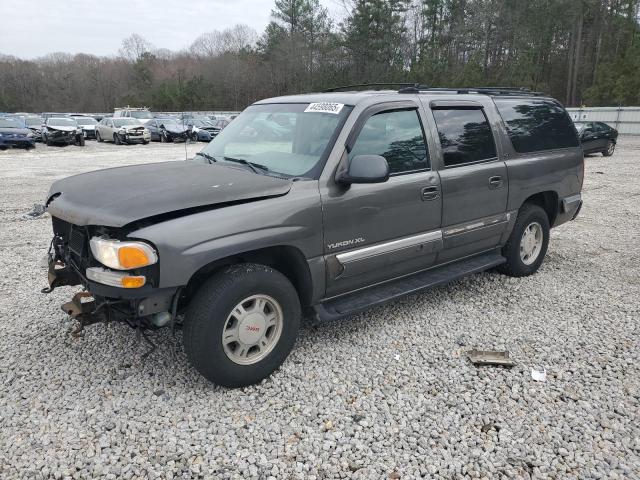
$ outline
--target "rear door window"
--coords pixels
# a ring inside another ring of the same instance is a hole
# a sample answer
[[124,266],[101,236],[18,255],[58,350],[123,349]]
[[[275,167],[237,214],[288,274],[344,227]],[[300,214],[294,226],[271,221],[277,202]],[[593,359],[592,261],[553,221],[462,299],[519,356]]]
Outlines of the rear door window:
[[579,144],[575,129],[569,116],[563,107],[555,101],[534,99],[494,98],[494,101],[507,129],[508,135],[516,152],[521,153],[529,153],[548,150],[575,147]]
[[444,160],[445,168],[491,160],[497,157],[492,130],[482,109],[478,108],[440,108],[432,110],[435,119]]

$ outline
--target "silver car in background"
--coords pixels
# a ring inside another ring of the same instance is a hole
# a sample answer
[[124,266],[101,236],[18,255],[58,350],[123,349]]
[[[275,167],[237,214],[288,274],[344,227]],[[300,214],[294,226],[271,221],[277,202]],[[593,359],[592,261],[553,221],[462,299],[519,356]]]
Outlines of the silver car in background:
[[151,138],[149,130],[144,127],[140,121],[134,118],[118,118],[106,117],[96,125],[96,138],[98,142],[111,141],[118,145],[123,144],[128,144],[137,143],[148,144]]

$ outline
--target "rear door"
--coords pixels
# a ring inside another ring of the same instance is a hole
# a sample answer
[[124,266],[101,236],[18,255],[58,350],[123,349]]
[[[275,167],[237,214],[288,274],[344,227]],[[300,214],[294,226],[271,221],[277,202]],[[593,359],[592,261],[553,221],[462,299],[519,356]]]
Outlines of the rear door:
[[[442,223],[444,249],[438,260],[438,264],[491,249],[499,245],[508,223],[508,216],[506,212],[508,196],[508,178],[506,164],[499,159],[491,124],[497,119],[495,111],[489,103],[470,101],[437,101],[429,103],[439,141],[438,161],[443,200]],[[487,115],[493,116],[491,122]]]
[[322,202],[325,238],[325,257],[327,264],[327,296],[333,296],[430,267],[442,246],[440,223],[442,208],[439,177],[432,169],[423,127],[424,115],[413,100],[387,103],[370,107],[362,113],[353,129],[343,158],[345,162],[357,155],[381,155],[388,161],[391,175],[387,182],[374,184],[355,184],[344,186],[333,182],[320,188]]

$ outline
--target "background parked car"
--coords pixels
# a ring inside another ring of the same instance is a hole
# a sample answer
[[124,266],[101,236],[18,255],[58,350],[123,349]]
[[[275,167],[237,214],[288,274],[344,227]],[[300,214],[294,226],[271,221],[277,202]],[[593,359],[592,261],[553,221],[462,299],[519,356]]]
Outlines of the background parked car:
[[56,144],[61,145],[66,145],[75,144],[79,146],[85,146],[85,140],[81,129],[73,118],[69,117],[49,117],[46,120],[42,133],[42,141],[48,145],[52,145]]
[[144,124],[151,134],[151,140],[163,142],[184,141],[190,138],[190,127],[181,121],[173,117],[167,117],[163,118],[155,118],[148,121]]
[[43,126],[45,122],[44,118],[37,116],[27,116],[24,120],[26,127],[31,130],[34,136],[34,140],[37,142],[42,141],[42,132]]
[[33,133],[21,122],[17,119],[6,117],[0,117],[0,149],[5,150],[10,147],[14,147],[30,149],[35,147],[35,142]]
[[115,118],[109,117],[104,119],[96,125],[96,138],[98,142],[109,141],[113,141],[116,145],[138,143],[148,144],[151,139],[149,130],[144,127],[140,121],[134,118]]
[[218,118],[214,123],[214,129],[211,136],[215,137],[221,131],[232,121],[227,118]]
[[585,154],[597,153],[600,152],[604,156],[610,156],[614,153],[618,135],[618,131],[605,123],[601,122],[576,122],[575,125],[578,131],[581,144]]
[[129,107],[124,108],[118,108],[114,109],[113,118],[135,118],[144,121],[153,118],[153,114],[145,107],[139,108]]
[[203,141],[208,142],[212,140],[215,135],[214,133],[216,129],[214,122],[204,119],[194,119],[189,122],[189,126],[191,127],[191,139],[195,141]]
[[82,130],[84,135],[85,139],[96,139],[96,133],[95,128],[98,122],[92,117],[86,116],[72,116],[76,121]]

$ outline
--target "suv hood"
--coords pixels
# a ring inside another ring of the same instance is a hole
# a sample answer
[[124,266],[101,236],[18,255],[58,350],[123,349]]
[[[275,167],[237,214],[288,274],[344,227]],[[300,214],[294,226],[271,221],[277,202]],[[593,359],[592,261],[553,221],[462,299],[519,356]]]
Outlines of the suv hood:
[[164,214],[202,207],[213,207],[228,203],[255,200],[287,194],[292,186],[290,180],[257,174],[233,165],[205,164],[192,161],[176,161],[106,169],[73,176],[55,182],[50,188],[47,203],[47,210],[53,216],[77,225],[98,225],[112,227],[121,227],[132,222]]

